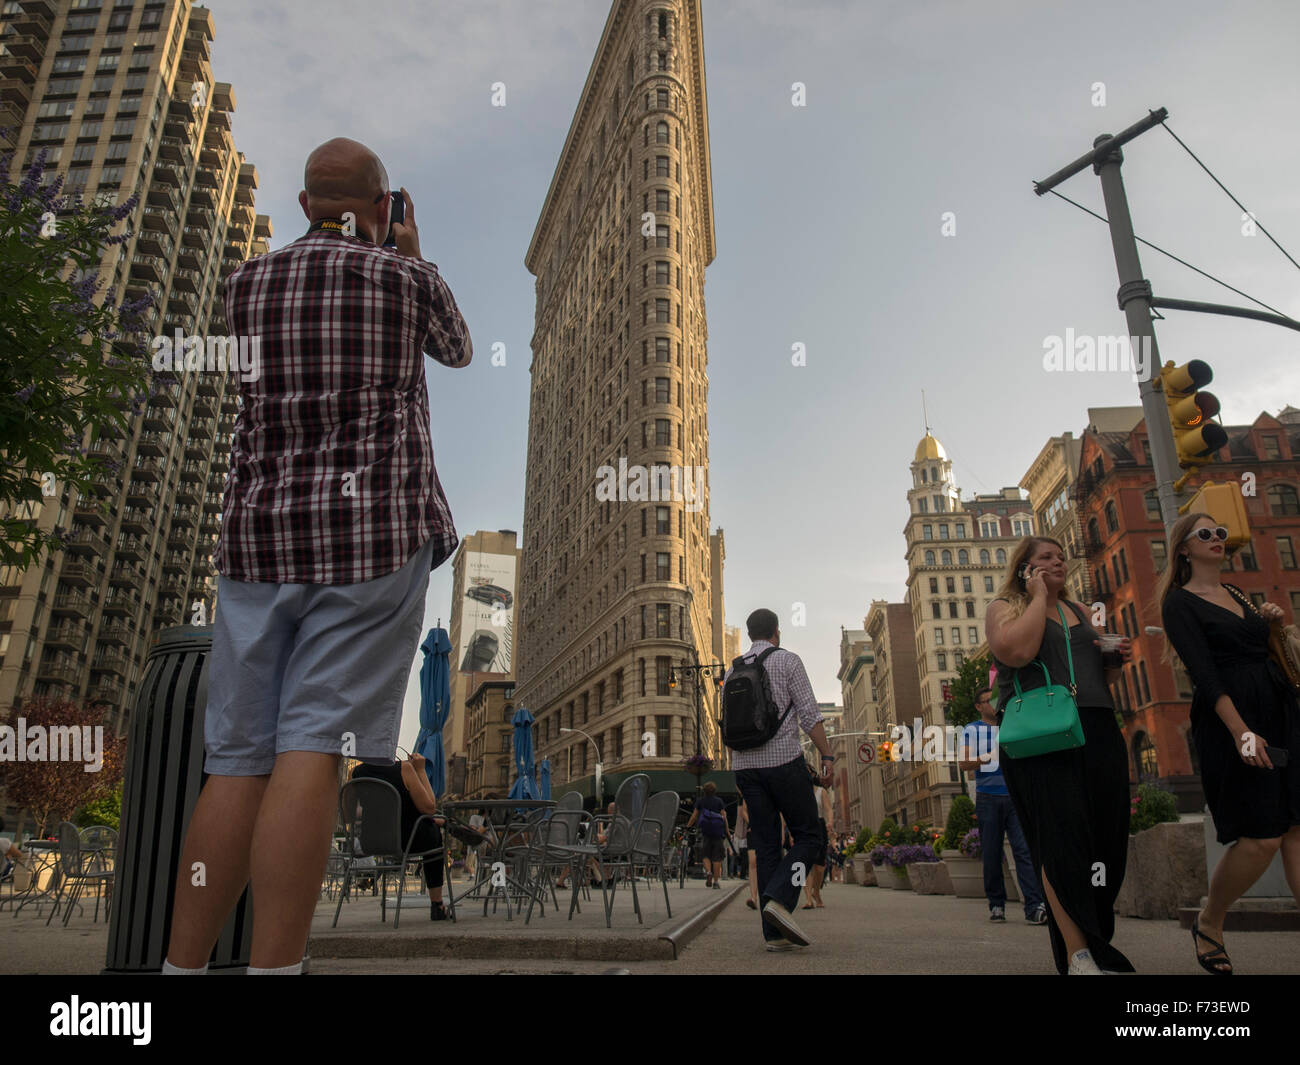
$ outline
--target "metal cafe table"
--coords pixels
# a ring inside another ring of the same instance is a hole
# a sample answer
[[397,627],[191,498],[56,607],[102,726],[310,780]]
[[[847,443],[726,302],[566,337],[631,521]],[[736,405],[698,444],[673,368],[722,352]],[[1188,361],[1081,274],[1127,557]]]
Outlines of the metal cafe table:
[[[536,889],[528,880],[527,860],[524,856],[522,868],[512,868],[507,853],[512,847],[526,851],[530,841],[528,830],[539,818],[538,812],[556,808],[556,802],[550,799],[457,800],[439,804],[439,813],[448,815],[464,825],[465,821],[459,814],[479,811],[486,814],[492,832],[484,835],[485,853],[480,855],[474,882],[458,896],[451,888],[450,876],[446,877],[451,900],[449,911],[455,920],[455,905],[463,900],[483,901],[483,912],[486,917],[488,903],[499,898],[505,899],[507,919],[512,920],[513,901],[527,899],[535,895]],[[504,866],[506,884],[494,884],[493,869],[499,862]],[[511,819],[511,811],[527,812],[528,817]]]

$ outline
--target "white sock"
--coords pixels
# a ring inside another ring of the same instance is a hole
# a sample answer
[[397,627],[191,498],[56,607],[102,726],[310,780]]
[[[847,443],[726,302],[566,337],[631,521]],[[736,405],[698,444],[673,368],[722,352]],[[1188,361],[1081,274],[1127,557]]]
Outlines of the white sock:
[[165,959],[163,963],[161,971],[163,975],[197,975],[206,974],[208,967],[206,964],[201,968],[197,969],[188,969],[175,966],[170,961]]
[[259,968],[249,965],[246,971],[248,975],[297,975],[302,973],[302,963],[301,961],[292,965],[279,968]]

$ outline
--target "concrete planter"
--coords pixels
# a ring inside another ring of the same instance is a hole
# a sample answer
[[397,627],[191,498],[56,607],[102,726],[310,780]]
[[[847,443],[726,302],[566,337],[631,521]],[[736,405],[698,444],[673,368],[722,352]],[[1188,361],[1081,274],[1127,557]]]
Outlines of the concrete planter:
[[875,868],[867,857],[855,858],[853,862],[857,878],[856,882],[864,886],[877,886],[878,882],[876,866]]
[[858,883],[856,870],[853,859],[851,858],[845,861],[843,868],[843,881],[847,884],[853,884]]
[[1123,916],[1151,919],[1177,919],[1180,907],[1197,906],[1208,890],[1206,871],[1206,845],[1203,825],[1195,821],[1158,824],[1129,838],[1125,878],[1115,905],[1116,912]]
[[886,864],[880,869],[877,881],[879,886],[905,891],[911,889],[911,884],[908,873],[908,866],[896,867]]
[[912,889],[915,893],[923,895],[954,895],[955,891],[946,867],[942,861],[910,863],[907,868]]
[[973,859],[962,856],[959,850],[947,850],[942,853],[943,864],[947,871],[955,896],[961,898],[984,898],[983,875],[983,864],[981,859]]

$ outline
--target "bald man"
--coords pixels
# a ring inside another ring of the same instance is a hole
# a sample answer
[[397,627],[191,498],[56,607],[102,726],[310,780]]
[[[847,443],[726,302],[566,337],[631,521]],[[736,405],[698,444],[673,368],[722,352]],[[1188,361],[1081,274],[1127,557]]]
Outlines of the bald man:
[[469,365],[472,349],[467,327],[438,268],[422,259],[412,197],[402,189],[406,221],[391,226],[397,247],[385,248],[391,201],[387,172],[373,151],[342,137],[318,146],[308,157],[299,201],[310,224],[306,234],[285,247],[244,263],[225,280],[225,315],[232,334],[249,342],[261,365],[239,380],[240,401],[215,562],[219,577],[205,725],[207,779],[191,819],[178,874],[166,973],[202,973],[228,915],[251,880],[255,906],[249,974],[299,973],[335,825],[340,756],[388,765],[397,740],[403,696],[421,629],[429,572],[453,554],[459,539],[435,468],[423,354],[453,369]]

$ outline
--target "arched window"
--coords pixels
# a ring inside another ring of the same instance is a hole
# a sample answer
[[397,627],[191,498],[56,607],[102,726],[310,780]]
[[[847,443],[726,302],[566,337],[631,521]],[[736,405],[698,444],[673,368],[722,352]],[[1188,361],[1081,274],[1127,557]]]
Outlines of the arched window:
[[988,565],[991,561],[990,552],[986,549],[981,549],[979,553],[980,565]]
[[1158,766],[1155,746],[1151,741],[1147,733],[1139,732],[1133,739],[1133,759],[1139,783],[1152,782],[1158,778]]
[[1274,516],[1289,516],[1300,515],[1300,496],[1298,496],[1296,488],[1290,485],[1273,485],[1268,489],[1267,496],[1270,512]]
[[930,566],[935,565],[935,552],[932,550],[927,550],[924,555],[925,559],[925,564]]
[[958,565],[969,565],[969,552],[965,549],[960,549],[958,553]]
[[1108,500],[1105,506],[1105,514],[1107,526],[1109,532],[1115,532],[1119,530],[1119,523],[1114,500]]
[[666,121],[658,121],[656,128],[656,139],[658,144],[668,144],[670,141],[669,127]]
[[941,553],[941,563],[944,565],[952,565],[952,554],[950,550],[944,549]]
[[1090,517],[1088,521],[1088,537],[1090,544],[1096,545],[1100,545],[1101,539],[1099,525],[1095,517]]
[[1005,565],[1007,560],[1005,549],[999,547],[996,551],[996,562],[1000,565]]

